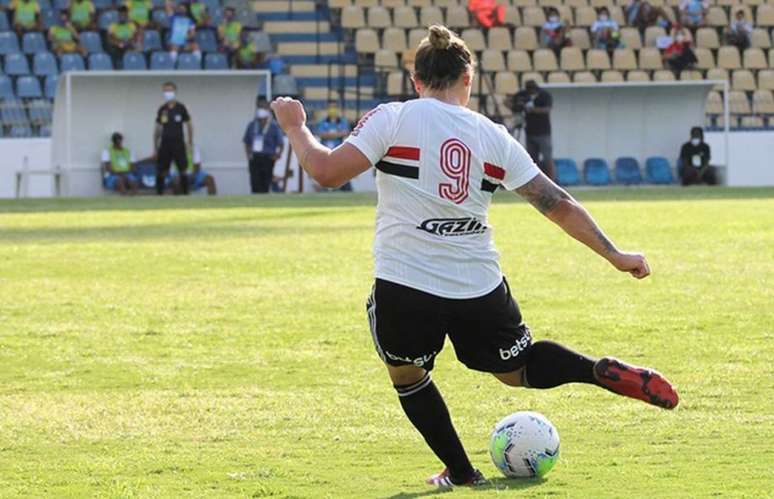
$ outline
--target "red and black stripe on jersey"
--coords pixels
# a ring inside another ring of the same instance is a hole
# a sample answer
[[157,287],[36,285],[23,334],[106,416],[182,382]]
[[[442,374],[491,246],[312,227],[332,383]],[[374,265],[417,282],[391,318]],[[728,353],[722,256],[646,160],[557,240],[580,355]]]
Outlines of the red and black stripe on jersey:
[[420,149],[415,147],[405,146],[391,146],[388,150],[384,158],[375,165],[377,169],[384,173],[401,177],[419,179],[419,171]]
[[[499,186],[505,175],[505,169],[487,162],[484,162],[484,173],[485,175],[482,181],[481,189],[487,192],[494,193]],[[490,180],[486,177],[496,180],[494,181]]]

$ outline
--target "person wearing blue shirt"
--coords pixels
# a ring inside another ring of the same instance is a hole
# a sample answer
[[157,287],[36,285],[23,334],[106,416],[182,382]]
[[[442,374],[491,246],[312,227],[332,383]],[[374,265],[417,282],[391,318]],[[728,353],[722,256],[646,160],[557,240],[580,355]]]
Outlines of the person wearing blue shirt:
[[284,147],[283,135],[279,127],[271,118],[271,112],[261,104],[265,101],[259,98],[256,104],[256,111],[255,118],[248,124],[243,137],[243,142],[249,166],[251,193],[268,193],[272,182],[274,165],[281,155]]
[[[321,143],[327,147],[333,149],[341,144],[351,131],[350,126],[346,118],[342,117],[337,102],[332,100],[328,102],[327,116],[319,121],[316,126],[316,134],[320,139]],[[352,191],[351,184],[352,183],[348,182],[338,190],[347,191]]]
[[168,42],[170,54],[173,60],[176,61],[179,50],[187,50],[200,57],[201,55],[198,45],[195,40],[196,25],[189,12],[187,5],[184,3],[179,3],[172,11],[172,4],[168,4],[168,13],[170,16],[170,26],[168,36]]

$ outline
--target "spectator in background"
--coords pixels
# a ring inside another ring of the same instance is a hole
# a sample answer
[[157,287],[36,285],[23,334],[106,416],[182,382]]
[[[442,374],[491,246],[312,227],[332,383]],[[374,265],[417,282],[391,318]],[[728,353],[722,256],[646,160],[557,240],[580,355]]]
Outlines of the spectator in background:
[[123,195],[128,194],[136,194],[139,186],[138,178],[135,174],[135,157],[128,149],[123,146],[123,136],[118,132],[114,132],[111,137],[111,144],[107,149],[103,150],[101,159],[102,163],[103,177],[103,184],[105,188],[116,191]]
[[705,0],[683,0],[680,5],[680,24],[685,27],[693,30],[706,25],[706,16],[709,3]]
[[243,142],[249,166],[251,193],[268,193],[273,179],[274,165],[281,155],[284,148],[283,135],[278,125],[273,121],[271,112],[261,105],[261,100],[257,98],[255,118],[248,124],[243,137]]
[[567,37],[567,25],[561,19],[558,10],[554,7],[549,7],[547,20],[541,30],[540,42],[542,47],[554,50],[558,56],[562,48],[569,45],[569,40]]
[[505,20],[505,6],[497,4],[496,0],[468,0],[468,10],[481,27],[488,29],[492,27],[504,25]]
[[675,77],[679,78],[680,72],[692,66],[698,61],[691,47],[692,43],[692,39],[688,30],[677,25],[673,30],[671,38],[673,42],[664,49],[662,54],[662,58],[669,68],[675,73]]
[[69,11],[70,17],[70,21],[77,31],[95,30],[96,28],[95,16],[96,10],[94,3],[90,0],[72,0]]
[[[187,169],[185,174],[188,178],[188,184],[193,191],[206,187],[208,195],[215,195],[217,191],[216,185],[214,177],[202,169],[202,162],[200,152],[198,146],[194,146],[186,151],[188,160]],[[182,192],[180,173],[176,172],[171,175],[171,183],[174,193],[178,194]]]
[[207,6],[204,2],[197,0],[190,3],[190,13],[195,22],[197,28],[207,28],[211,27],[211,18],[209,14]]
[[141,33],[136,24],[129,19],[128,14],[128,10],[126,6],[120,6],[118,9],[118,21],[111,24],[108,28],[108,39],[106,47],[107,52],[111,57],[115,68],[123,68],[123,56],[128,51],[141,50],[141,43],[140,39]]
[[553,180],[555,176],[555,170],[552,151],[550,112],[552,107],[552,96],[546,91],[540,88],[534,80],[528,80],[525,84],[525,89],[514,96],[512,108],[514,113],[524,113],[525,117],[526,144],[528,153],[544,173]]
[[[351,130],[350,125],[346,118],[341,116],[340,110],[337,102],[333,100],[328,102],[327,116],[319,121],[316,126],[316,133],[323,145],[333,150],[344,142],[343,141],[349,134]],[[352,187],[350,182],[348,182],[337,190],[343,191],[351,191]]]
[[221,48],[226,54],[230,65],[234,65],[234,55],[241,47],[242,26],[241,22],[235,19],[236,13],[234,7],[227,7],[224,11],[223,21],[218,28],[217,34]]
[[194,55],[201,56],[198,46],[195,41],[196,26],[194,21],[190,15],[187,5],[183,3],[178,4],[175,8],[172,2],[167,3],[167,10],[170,17],[169,23],[168,44],[168,49],[173,60],[176,61],[178,54],[180,50],[192,52]]
[[716,168],[710,165],[711,154],[709,145],[704,142],[704,137],[702,128],[698,127],[693,127],[690,132],[690,138],[689,142],[684,143],[680,152],[680,164],[679,166],[682,185],[700,184],[705,183],[709,185],[717,185],[717,179]]
[[242,33],[242,40],[240,48],[236,52],[234,59],[234,67],[237,69],[257,69],[262,66],[264,54],[258,52],[255,41],[251,39],[248,32],[244,31]]
[[595,48],[601,49],[609,51],[613,51],[621,45],[620,30],[618,23],[610,18],[608,7],[601,7],[598,11],[598,16],[591,28],[591,32]]
[[151,14],[153,7],[151,0],[125,0],[124,4],[128,10],[129,18],[132,22],[136,24],[140,29],[144,30],[150,28],[156,28],[156,26],[151,24]]
[[665,29],[665,31],[669,31],[671,24],[667,15],[663,8],[654,6],[644,0],[633,0],[625,9],[627,23],[632,26],[636,27],[642,34],[648,27],[658,25]]
[[283,74],[285,71],[285,62],[282,58],[277,52],[276,48],[275,46],[274,52],[267,55],[264,63],[265,67],[269,69],[273,75]]
[[10,8],[13,12],[13,28],[16,32],[20,38],[25,32],[40,31],[42,27],[40,20],[40,6],[37,0],[11,0]]
[[[180,180],[180,192],[188,195],[188,177],[186,173],[189,159],[187,151],[193,149],[193,129],[190,115],[185,106],[177,100],[175,83],[167,82],[162,85],[163,96],[165,103],[159,108],[156,116],[153,139],[154,151],[153,157],[156,161],[156,189],[158,195],[162,195],[166,179],[170,171],[171,163],[174,161],[178,171],[182,174]],[[187,141],[184,132],[183,125],[187,126]]]
[[742,51],[750,47],[753,28],[752,23],[746,20],[745,12],[742,8],[736,12],[735,17],[726,32],[726,40],[728,44],[736,46]]
[[71,24],[69,14],[67,10],[61,10],[59,16],[59,22],[51,27],[48,32],[48,39],[51,45],[53,52],[60,56],[67,53],[79,53],[84,57],[88,54],[79,44],[79,36],[74,26]]

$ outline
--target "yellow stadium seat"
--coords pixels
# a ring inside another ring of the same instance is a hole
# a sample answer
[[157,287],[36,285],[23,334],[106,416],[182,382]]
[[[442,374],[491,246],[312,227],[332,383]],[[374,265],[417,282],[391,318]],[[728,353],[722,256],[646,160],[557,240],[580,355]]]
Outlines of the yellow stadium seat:
[[723,114],[723,100],[721,94],[717,91],[710,91],[707,95],[705,103],[705,112],[709,114]]
[[609,8],[609,7],[614,6],[616,5],[614,0],[590,0],[589,3],[590,6],[597,8],[605,6]]
[[409,71],[414,71],[414,66],[416,55],[416,48],[411,48],[405,52],[401,56],[401,64],[403,68]]
[[590,27],[594,23],[597,18],[596,10],[592,7],[580,7],[575,10],[575,18],[574,25],[580,27]]
[[754,28],[751,39],[751,47],[766,49],[771,48],[771,39],[769,33],[767,29],[759,28]]
[[756,90],[753,94],[753,112],[757,114],[764,114],[769,115],[774,114],[774,94],[772,94],[771,90]]
[[571,79],[568,73],[563,71],[555,71],[547,74],[547,83],[552,84],[557,84],[571,83]]
[[640,50],[639,57],[639,68],[645,70],[657,70],[663,68],[662,58],[659,50],[653,47],[645,47]]
[[705,48],[697,48],[693,50],[697,59],[696,68],[702,70],[706,70],[716,67],[715,60],[713,53],[709,49]]
[[581,71],[573,73],[573,83],[595,83],[597,82],[596,78],[593,73],[586,71]]
[[529,72],[521,74],[521,88],[523,88],[528,81],[534,81],[540,85],[545,83],[543,77],[541,73],[533,72]]
[[470,21],[467,9],[461,6],[455,6],[447,8],[447,15],[446,22],[448,27],[453,28],[466,28],[470,26]]
[[719,49],[718,54],[717,66],[726,69],[738,69],[742,67],[741,60],[738,48],[734,46],[724,46]]
[[606,70],[611,69],[610,59],[606,50],[596,49],[587,50],[586,57],[586,68],[593,71],[596,70]]
[[626,25],[627,21],[625,17],[623,9],[621,7],[614,6],[610,7],[609,6],[610,18],[613,20],[621,27]]
[[384,7],[388,8],[392,8],[392,9],[405,6],[405,1],[403,0],[381,0],[381,5]]
[[487,45],[489,49],[505,51],[510,50],[513,46],[509,29],[504,27],[492,27],[487,34]]
[[588,30],[584,28],[574,28],[569,32],[569,36],[572,45],[579,48],[583,50],[591,48],[591,44]]
[[588,5],[588,0],[565,0],[565,5],[566,5],[573,8],[584,7]]
[[613,54],[613,68],[623,71],[634,70],[638,69],[638,66],[635,54],[633,50],[628,48],[624,48],[622,49],[616,49]]
[[398,28],[388,28],[383,32],[382,44],[382,48],[396,52],[401,53],[408,49],[405,30]]
[[546,21],[546,17],[544,12],[541,7],[525,7],[522,11],[522,21],[524,26],[533,27],[542,27]]
[[379,0],[353,0],[353,4],[356,6],[365,8],[379,6]]
[[[387,94],[391,96],[397,96],[402,94],[403,92],[404,76],[403,72],[392,72],[388,74],[387,81]],[[410,82],[406,79],[406,84],[407,88],[410,88]]]
[[770,27],[774,26],[774,4],[766,4],[760,5],[757,9],[757,15],[755,25],[762,27]]
[[495,75],[495,92],[501,94],[515,94],[518,90],[518,78],[513,72],[507,71],[499,72]]
[[522,24],[520,10],[516,7],[510,6],[506,6],[504,14],[504,24],[508,26],[519,26]]
[[766,60],[766,56],[763,50],[759,48],[749,48],[744,51],[743,62],[744,68],[751,69],[765,69],[769,67]]
[[407,0],[406,5],[419,8],[423,7],[432,6],[434,1],[430,0]]
[[569,6],[560,5],[555,7],[559,13],[560,19],[568,23],[568,25],[573,25],[573,11]]
[[435,5],[442,8],[449,8],[456,7],[460,5],[460,1],[458,0],[434,0],[433,3]]
[[736,70],[732,72],[731,85],[732,89],[744,91],[753,91],[757,88],[755,78],[752,72],[748,70]]
[[419,26],[415,8],[406,6],[394,8],[393,14],[395,27],[407,29],[414,28]]
[[576,47],[564,47],[560,53],[560,68],[566,71],[581,71],[585,69],[585,64],[581,50]]
[[615,70],[608,70],[602,72],[600,79],[601,82],[623,82],[624,78],[623,74],[619,71]]
[[733,90],[729,92],[729,106],[731,114],[751,114],[751,109],[750,104],[745,92],[741,91],[735,91]]
[[331,9],[342,9],[346,7],[351,5],[351,1],[349,0],[329,0],[328,4]]
[[729,24],[728,18],[725,11],[722,7],[713,6],[708,9],[706,20],[708,26],[715,27],[727,27]]
[[647,72],[639,70],[629,71],[627,74],[627,81],[642,82],[647,82],[651,80]]
[[393,26],[389,11],[385,8],[380,6],[378,7],[372,7],[368,8],[368,26],[371,28],[381,29]]
[[480,61],[481,69],[486,72],[491,72],[504,71],[506,68],[505,59],[502,52],[498,50],[487,49],[483,51]]
[[416,49],[421,41],[427,36],[428,32],[427,29],[417,28],[409,31],[407,43],[407,47],[412,49]]
[[758,88],[766,90],[774,90],[774,69],[770,69],[768,70],[762,70],[758,72]]
[[562,0],[539,0],[538,4],[542,7],[558,7],[563,5]]
[[[728,81],[729,79],[728,70],[721,68],[712,68],[707,71],[706,78],[707,80],[716,81]],[[719,83],[713,88],[716,90],[721,91],[724,89],[724,85]]]
[[554,50],[546,49],[539,49],[533,52],[533,67],[534,71],[546,72],[555,71],[559,69],[559,67]]
[[653,81],[675,81],[675,76],[673,72],[668,70],[658,70],[653,72]]
[[514,48],[519,49],[531,51],[535,50],[538,46],[536,31],[532,28],[521,26],[522,27],[517,27],[514,33]]
[[357,30],[355,38],[355,47],[357,52],[369,54],[374,53],[380,49],[378,34],[375,30],[368,28],[362,28]]
[[642,46],[642,39],[639,31],[637,28],[629,27],[622,27],[620,31],[621,39],[625,47],[631,49],[635,50],[639,50]]
[[[729,127],[733,129],[738,128],[739,124],[739,120],[737,116],[731,115],[729,118]],[[717,118],[717,126],[721,128],[725,128],[725,116],[721,113]]]
[[394,70],[399,68],[399,64],[397,55],[394,51],[382,49],[376,52],[374,56],[374,64],[377,70],[380,70],[380,68],[389,70]]
[[695,70],[683,70],[680,74],[680,80],[687,81],[695,81],[703,79],[702,72]]
[[463,30],[461,37],[466,43],[469,49],[473,51],[478,52],[486,49],[486,42],[483,34],[481,30],[477,28],[471,28]]
[[521,8],[526,7],[530,7],[535,6],[539,3],[538,2],[537,0],[513,0],[512,2],[513,6]]
[[764,126],[763,119],[758,116],[742,116],[740,122],[740,126],[748,128],[761,128]]
[[520,72],[527,72],[533,70],[531,60],[528,52],[519,49],[509,51],[507,55],[507,67],[509,71]]
[[420,11],[420,25],[424,27],[429,27],[430,25],[437,24],[444,25],[445,22],[442,10],[436,6],[423,6]]
[[657,26],[650,26],[645,30],[644,45],[647,47],[656,47],[656,40],[660,37],[668,35],[667,34],[663,27]]
[[341,21],[342,27],[346,29],[356,29],[366,26],[364,11],[361,7],[353,6],[342,8]]
[[699,28],[696,33],[696,46],[701,47],[712,49],[716,49],[720,47],[720,42],[717,30],[713,28],[704,27],[706,28]]

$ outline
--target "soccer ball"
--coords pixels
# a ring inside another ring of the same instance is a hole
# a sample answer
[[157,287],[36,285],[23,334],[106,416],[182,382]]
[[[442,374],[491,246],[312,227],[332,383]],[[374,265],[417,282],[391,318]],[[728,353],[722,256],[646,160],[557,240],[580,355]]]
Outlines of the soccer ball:
[[495,427],[490,439],[490,454],[494,464],[506,477],[542,477],[552,469],[558,459],[560,442],[558,432],[551,422],[544,415],[534,412],[523,411],[511,414],[500,421]]

